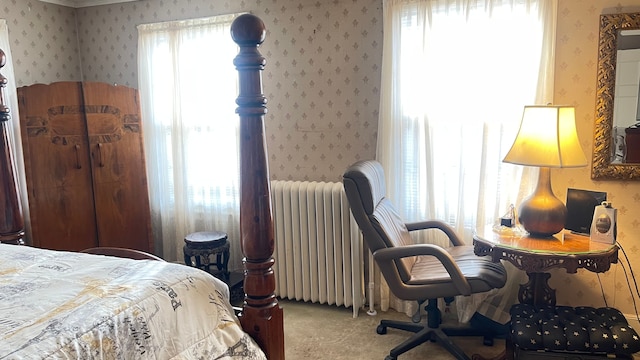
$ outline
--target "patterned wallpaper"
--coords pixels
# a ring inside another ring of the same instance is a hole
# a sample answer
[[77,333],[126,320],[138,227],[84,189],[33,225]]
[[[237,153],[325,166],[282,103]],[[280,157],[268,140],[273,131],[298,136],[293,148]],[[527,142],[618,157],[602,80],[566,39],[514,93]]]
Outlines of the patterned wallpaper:
[[[0,7],[9,24],[18,86],[39,82],[83,79],[118,83],[136,87],[137,24],[242,11],[249,11],[261,17],[267,25],[267,39],[261,50],[268,60],[264,78],[269,110],[266,123],[271,174],[273,179],[316,180],[339,181],[342,170],[357,159],[374,158],[382,44],[382,19],[381,0],[266,0],[244,1],[220,0],[190,0],[186,1],[142,0],[137,2],[73,9],[32,0],[0,0]],[[579,136],[588,158],[591,152],[595,102],[595,88],[599,15],[603,13],[639,11],[640,0],[559,0],[556,59],[555,102],[576,105]],[[614,206],[619,209],[619,240],[637,273],[640,269],[640,182],[614,181],[591,181],[589,167],[552,171],[553,187],[558,197],[564,198],[568,187],[606,191]],[[549,284],[557,290],[559,303],[575,306],[581,305],[604,306],[599,283],[606,291],[608,305],[617,307],[627,314],[636,313],[621,265],[614,265],[611,271],[598,275],[580,270],[578,274],[568,274],[563,270],[554,271]]]
[[113,82],[137,87],[136,61],[137,41],[136,25],[147,23],[243,11],[255,13],[267,24],[267,36],[261,51],[268,60],[264,75],[264,91],[268,101],[266,127],[271,175],[273,179],[296,180],[340,181],[343,170],[358,159],[374,157],[382,44],[382,13],[380,0],[346,0],[323,1],[313,0],[223,1],[197,0],[174,2],[152,0],[78,9],[78,32],[85,80]]
[[18,86],[65,80],[103,81],[137,87],[137,24],[148,23],[244,11],[259,15],[267,25],[267,39],[261,50],[268,60],[264,76],[269,111],[266,122],[272,179],[340,181],[343,169],[359,159],[374,158],[375,149],[382,42],[382,13],[380,0],[337,0],[329,1],[309,0],[225,1],[195,0],[175,2],[151,0],[75,9],[37,1],[0,0],[0,4],[10,25]]
[[[579,136],[588,159],[592,152],[592,142],[595,113],[597,60],[600,14],[607,13],[630,12],[640,11],[640,1],[636,0],[624,2],[612,0],[560,0],[558,11],[555,86],[555,103],[575,105]],[[565,198],[567,187],[604,191],[608,192],[608,198],[618,210],[618,241],[629,257],[629,262],[623,257],[623,252],[619,253],[620,260],[629,271],[629,263],[637,274],[640,270],[640,224],[638,214],[640,214],[640,181],[593,181],[590,177],[590,166],[577,169],[563,169],[552,173],[553,186],[558,197]],[[625,274],[619,263],[608,272],[598,275],[580,269],[578,276],[559,270],[553,272],[550,283],[553,288],[558,289],[558,303],[578,305],[605,306],[600,285],[605,289],[607,305],[616,307],[626,314],[636,314]],[[640,279],[628,279],[632,284],[637,283]],[[637,294],[634,299],[640,304]]]
[[76,81],[81,80],[81,70],[78,46],[78,38],[76,28],[76,9],[41,2],[36,0],[0,0],[1,17],[7,20],[13,58],[16,86],[30,85],[36,83],[48,83],[58,81]]

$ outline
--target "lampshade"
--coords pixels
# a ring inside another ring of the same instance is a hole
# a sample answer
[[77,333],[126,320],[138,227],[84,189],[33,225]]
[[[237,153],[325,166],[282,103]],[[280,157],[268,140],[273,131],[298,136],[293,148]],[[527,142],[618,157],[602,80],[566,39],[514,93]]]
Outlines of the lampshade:
[[558,106],[549,105],[545,106],[525,106],[519,131],[511,148],[505,157],[504,162],[522,165],[532,166],[562,168],[567,167],[578,167],[585,166],[587,162],[578,138],[575,123],[575,108],[571,106]]
[[565,204],[554,195],[551,188],[550,173],[550,168],[578,167],[587,165],[587,161],[578,139],[575,123],[575,108],[570,106],[525,106],[519,131],[513,144],[503,161],[521,165],[540,167],[537,186],[533,194],[522,202],[519,208],[518,219],[520,223],[532,236],[549,237],[561,231],[565,226],[567,211]]

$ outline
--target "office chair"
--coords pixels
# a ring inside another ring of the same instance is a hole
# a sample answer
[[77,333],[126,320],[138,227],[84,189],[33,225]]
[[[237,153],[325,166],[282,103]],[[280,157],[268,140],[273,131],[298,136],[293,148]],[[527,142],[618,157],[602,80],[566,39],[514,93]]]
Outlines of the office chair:
[[[457,329],[446,329],[440,327],[442,320],[437,304],[437,298],[452,298],[458,295],[469,295],[503,287],[506,281],[506,272],[502,264],[492,262],[489,257],[481,257],[474,254],[473,247],[464,244],[451,227],[442,221],[432,220],[410,223],[403,222],[390,200],[386,198],[384,171],[379,161],[359,161],[349,167],[343,175],[343,184],[352,213],[377,264],[392,293],[397,297],[404,300],[414,300],[421,304],[426,300],[427,320],[426,325],[409,322],[382,320],[377,329],[378,334],[385,334],[388,327],[410,331],[415,333],[412,337],[391,350],[385,360],[395,360],[401,354],[429,340],[438,342],[459,360],[466,360],[470,358],[447,336],[462,335],[482,335],[482,331],[461,332]],[[445,248],[431,244],[413,244],[409,231],[421,230],[432,229],[444,232],[451,242],[451,246]]]

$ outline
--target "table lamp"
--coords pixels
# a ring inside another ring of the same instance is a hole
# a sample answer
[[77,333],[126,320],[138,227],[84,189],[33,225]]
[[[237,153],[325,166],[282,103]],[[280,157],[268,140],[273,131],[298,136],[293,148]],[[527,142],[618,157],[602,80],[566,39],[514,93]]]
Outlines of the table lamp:
[[550,179],[550,168],[582,167],[588,164],[578,138],[575,123],[575,108],[571,106],[560,106],[548,105],[546,106],[525,106],[521,124],[516,139],[503,161],[515,164],[540,167],[537,186],[533,194],[524,200],[519,207],[518,220],[523,227],[530,235],[538,237],[549,237],[559,232],[564,228],[567,214],[567,210],[565,204],[553,194]]

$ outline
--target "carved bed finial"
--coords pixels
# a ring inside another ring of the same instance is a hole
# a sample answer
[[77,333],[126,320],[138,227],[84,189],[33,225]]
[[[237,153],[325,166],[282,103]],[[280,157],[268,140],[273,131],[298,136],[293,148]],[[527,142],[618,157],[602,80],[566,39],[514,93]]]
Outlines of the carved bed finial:
[[[17,183],[15,178],[9,136],[8,122],[11,118],[9,108],[6,104],[4,93],[5,88],[7,85],[7,78],[0,74],[0,125],[1,129],[0,142],[0,185],[2,189],[0,191],[0,243],[23,244],[24,230],[24,223],[22,215],[22,210],[18,194]],[[0,69],[6,65],[6,55],[0,48]]]
[[241,47],[234,62],[239,74],[239,94],[236,102],[238,106],[236,111],[240,118],[240,178],[241,182],[240,219],[240,228],[245,277],[244,284],[245,298],[243,310],[239,317],[245,331],[250,334],[265,352],[268,359],[273,360],[284,359],[284,351],[283,314],[275,295],[275,275],[273,271],[274,234],[264,124],[264,116],[267,112],[266,99],[262,91],[262,72],[266,62],[257,47],[264,41],[266,32],[263,21],[252,14],[243,14],[235,19],[231,27],[231,37]]

